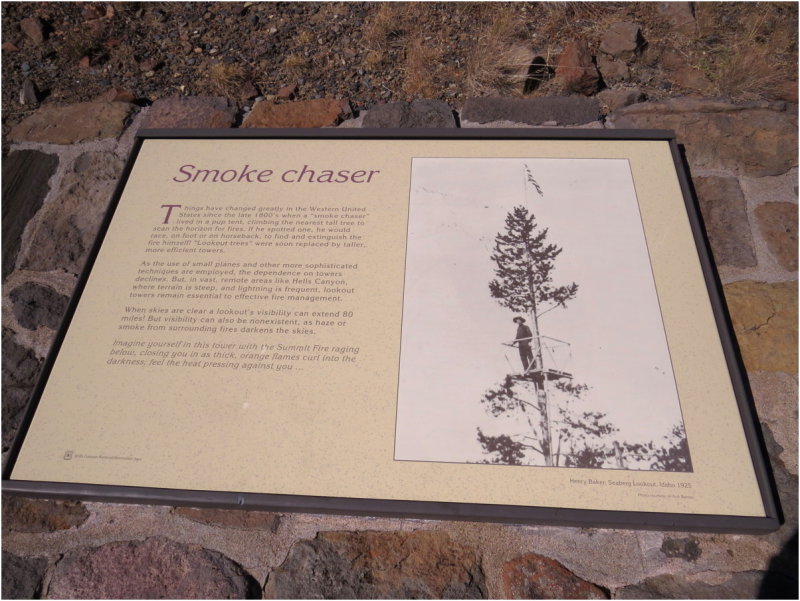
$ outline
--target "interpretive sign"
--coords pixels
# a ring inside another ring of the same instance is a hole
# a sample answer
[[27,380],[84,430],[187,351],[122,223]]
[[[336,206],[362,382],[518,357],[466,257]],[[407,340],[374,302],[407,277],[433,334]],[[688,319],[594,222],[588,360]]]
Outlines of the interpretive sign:
[[148,131],[140,134],[73,303],[35,394],[33,409],[9,459],[4,480],[5,491],[128,501],[579,524],[756,531],[777,528],[779,515],[712,264],[671,132],[547,130],[397,131],[353,130]]

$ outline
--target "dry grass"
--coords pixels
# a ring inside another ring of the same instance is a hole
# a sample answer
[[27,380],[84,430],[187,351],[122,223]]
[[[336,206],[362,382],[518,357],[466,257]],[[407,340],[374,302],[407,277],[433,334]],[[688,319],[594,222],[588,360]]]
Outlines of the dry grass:
[[209,69],[209,75],[211,83],[218,92],[229,97],[237,97],[239,89],[246,79],[248,74],[246,69],[240,63],[213,63]]
[[698,43],[691,54],[695,62],[706,74],[712,83],[717,94],[740,100],[750,100],[772,97],[792,79],[796,82],[797,68],[797,6],[786,3],[744,3],[734,8],[721,3],[699,3],[697,7]]
[[298,54],[291,54],[286,56],[283,62],[283,67],[292,74],[300,74],[308,65],[308,60],[305,56]]

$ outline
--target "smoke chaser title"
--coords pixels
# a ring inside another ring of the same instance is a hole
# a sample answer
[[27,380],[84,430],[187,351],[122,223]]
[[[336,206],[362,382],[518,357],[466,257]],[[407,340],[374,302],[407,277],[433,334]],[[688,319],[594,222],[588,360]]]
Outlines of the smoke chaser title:
[[245,164],[241,169],[202,169],[190,164],[179,166],[178,173],[172,180],[177,183],[269,183],[273,181],[278,181],[286,183],[370,183],[381,170],[350,170],[312,169],[309,165],[305,165],[300,169],[290,169],[278,174],[270,169],[251,168],[249,164]]

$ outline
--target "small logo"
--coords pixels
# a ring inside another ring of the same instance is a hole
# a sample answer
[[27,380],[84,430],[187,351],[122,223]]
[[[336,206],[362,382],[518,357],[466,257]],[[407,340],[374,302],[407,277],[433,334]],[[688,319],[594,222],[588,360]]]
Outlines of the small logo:
[[71,460],[73,457],[74,453],[75,452],[71,450],[67,450],[64,454],[63,459],[66,460]]

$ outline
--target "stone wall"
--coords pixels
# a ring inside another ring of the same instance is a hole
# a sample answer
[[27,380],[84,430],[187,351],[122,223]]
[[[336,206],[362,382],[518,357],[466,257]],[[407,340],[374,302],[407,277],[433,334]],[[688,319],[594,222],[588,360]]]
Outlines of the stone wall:
[[797,106],[783,103],[732,104],[686,98],[660,103],[639,103],[640,95],[611,90],[598,98],[472,99],[458,113],[440,101],[422,100],[384,104],[354,117],[347,102],[327,99],[279,104],[264,103],[241,115],[222,98],[167,98],[142,109],[124,102],[98,102],[40,109],[9,132],[10,152],[3,163],[3,450],[5,454],[85,260],[137,130],[142,127],[370,127],[564,127],[673,129],[686,149],[691,174],[745,364],[785,514],[785,523],[776,533],[754,536],[555,527],[145,506],[4,497],[3,502],[3,598],[390,598],[710,598],[797,597]]

